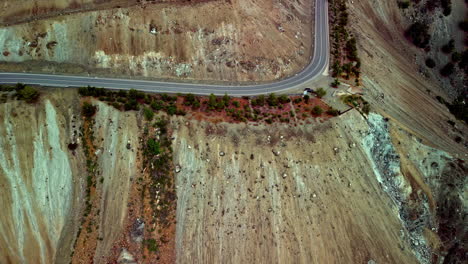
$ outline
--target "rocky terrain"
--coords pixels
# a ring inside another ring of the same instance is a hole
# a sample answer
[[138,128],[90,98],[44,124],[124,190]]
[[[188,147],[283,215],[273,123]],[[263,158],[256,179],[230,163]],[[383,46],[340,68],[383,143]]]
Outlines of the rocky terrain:
[[[360,90],[373,109],[368,115],[353,109],[337,117],[320,118],[308,117],[297,122],[240,121],[217,116],[215,111],[205,116],[201,113],[205,106],[182,115],[169,116],[162,111],[151,116],[143,104],[148,97],[136,94],[132,105],[125,101],[113,101],[112,106],[95,98],[79,96],[74,89],[40,89],[41,95],[37,102],[27,103],[14,98],[14,90],[0,91],[0,181],[4,211],[0,218],[0,263],[249,263],[462,263],[466,260],[467,164],[467,124],[454,117],[435,97],[451,98],[444,85],[421,73],[418,59],[422,51],[412,46],[404,36],[404,15],[395,2],[349,1],[350,31],[356,36],[361,66]],[[68,18],[84,16],[111,11],[72,12],[63,6]],[[14,26],[19,28],[60,18],[55,17],[35,22],[22,22]],[[229,3],[209,2],[197,4],[197,8],[206,8]],[[187,5],[181,3],[173,13],[189,12]],[[39,45],[47,45],[49,34],[38,38]],[[333,101],[332,88],[326,88],[329,93],[324,100]],[[147,3],[145,10],[155,10],[161,7]],[[97,95],[102,101],[107,100],[105,95]],[[117,44],[108,50],[121,49]],[[127,6],[129,12],[138,6]],[[5,27],[3,34],[12,28]]]
[[[446,256],[451,246],[460,252],[460,241],[454,234],[463,234],[463,213],[466,209],[464,193],[467,169],[463,161],[454,157],[457,153],[443,151],[426,145],[416,136],[396,123],[372,112],[367,119],[354,110],[329,120],[311,122],[295,127],[279,124],[234,124],[199,121],[186,117],[172,117],[168,126],[172,134],[174,176],[177,199],[173,246],[177,262],[225,262],[234,263],[254,261],[315,263],[330,262],[365,263],[372,260],[378,263],[431,263],[435,255]],[[121,112],[96,100],[97,112],[93,120],[94,152],[97,162],[95,191],[91,192],[93,207],[86,221],[80,222],[86,199],[86,167],[81,138],[77,136],[84,121],[80,118],[79,103],[76,91],[47,91],[35,106],[13,100],[1,104],[2,134],[0,163],[4,204],[8,205],[0,225],[3,263],[59,263],[63,262],[88,263],[128,262],[151,263],[157,259],[165,259],[164,263],[174,262],[161,251],[151,258],[144,258],[145,241],[137,237],[151,231],[142,220],[147,209],[139,210],[140,204],[135,204],[142,186],[138,178],[145,174],[141,156],[144,121],[137,111]],[[78,148],[70,151],[69,142],[79,142]],[[73,107],[65,110],[64,105]]]
[[59,1],[43,3],[31,0],[21,4],[0,1],[3,10],[0,21],[4,25],[0,29],[0,68],[44,72],[60,72],[64,73],[157,78],[173,78],[189,80],[230,81],[265,81],[279,79],[296,73],[307,64],[311,56],[312,22],[313,1],[255,1],[247,0],[225,1],[98,1]]

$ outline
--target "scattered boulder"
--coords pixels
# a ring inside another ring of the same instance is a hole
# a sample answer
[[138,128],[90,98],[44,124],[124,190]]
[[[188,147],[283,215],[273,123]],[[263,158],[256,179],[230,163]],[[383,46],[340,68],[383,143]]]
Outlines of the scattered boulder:
[[122,264],[137,264],[134,257],[129,253],[127,249],[123,248],[122,249],[122,250],[117,261],[117,263]]
[[272,150],[272,151],[275,156],[279,156],[280,155],[280,151]]
[[221,151],[219,153],[220,156],[225,156],[225,152]]
[[180,165],[176,165],[175,168],[175,172],[178,173],[181,171],[181,166]]
[[143,240],[143,236],[145,224],[143,220],[139,218],[137,218],[133,224],[132,226],[131,233],[131,237],[134,242],[142,242]]

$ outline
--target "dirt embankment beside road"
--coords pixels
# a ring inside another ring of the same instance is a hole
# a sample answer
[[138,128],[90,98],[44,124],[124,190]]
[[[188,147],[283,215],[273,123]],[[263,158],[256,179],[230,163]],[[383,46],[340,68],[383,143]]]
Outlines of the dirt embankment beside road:
[[145,1],[128,7],[116,8],[110,4],[118,5],[119,1],[109,1],[101,4],[110,8],[92,11],[42,19],[0,29],[0,53],[1,69],[82,74],[93,74],[113,76],[136,76],[152,78],[171,78],[193,80],[226,81],[262,81],[273,80],[292,75],[302,69],[309,61],[311,54],[313,9],[314,1],[309,0],[301,2],[281,1],[273,3],[268,1],[235,0],[237,1],[215,1],[160,3]]

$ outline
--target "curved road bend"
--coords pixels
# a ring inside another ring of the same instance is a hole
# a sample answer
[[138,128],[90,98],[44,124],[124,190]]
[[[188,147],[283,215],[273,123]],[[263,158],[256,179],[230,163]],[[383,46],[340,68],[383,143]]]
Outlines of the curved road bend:
[[0,83],[7,84],[20,83],[34,84],[46,86],[67,87],[74,87],[91,86],[126,90],[135,89],[147,92],[172,93],[190,93],[202,95],[212,94],[219,95],[223,95],[227,93],[232,96],[250,96],[275,92],[277,93],[293,89],[318,77],[328,70],[329,60],[329,41],[328,18],[328,0],[316,0],[315,25],[315,41],[313,57],[310,63],[300,73],[285,79],[272,83],[249,85],[220,85],[153,81],[125,79],[88,77],[60,75],[37,74],[23,73],[8,73],[4,72],[0,73]]

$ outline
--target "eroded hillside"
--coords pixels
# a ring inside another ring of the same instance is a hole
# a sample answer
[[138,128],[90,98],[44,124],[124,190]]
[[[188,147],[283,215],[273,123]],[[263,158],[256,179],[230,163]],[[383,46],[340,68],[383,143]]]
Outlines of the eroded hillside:
[[[457,151],[447,152],[425,145],[418,137],[395,122],[372,112],[366,119],[356,109],[334,118],[307,122],[293,126],[252,122],[232,123],[197,120],[189,113],[184,117],[169,117],[158,112],[153,125],[144,111],[119,111],[108,105],[90,98],[80,98],[74,90],[43,91],[39,101],[33,105],[11,99],[1,105],[1,139],[0,171],[5,209],[0,226],[1,261],[7,263],[91,263],[134,263],[251,262],[342,263],[430,263],[438,258],[453,258],[464,251],[459,237],[463,237],[463,215],[466,210],[466,164],[455,156]],[[168,143],[173,153],[168,165],[171,170],[154,170],[167,153],[161,150]],[[96,107],[90,118],[82,118],[80,106],[85,101]],[[173,180],[176,198],[171,200],[171,189],[160,188],[161,179]],[[149,150],[156,152],[155,159],[148,159]]]
[[[421,75],[418,70],[419,66],[415,62],[415,57],[420,51],[404,38],[405,26],[402,21],[404,20],[398,7],[396,1],[379,2],[365,1],[359,1],[348,5],[353,32],[358,36],[358,47],[362,63],[362,85],[365,91],[365,98],[377,109],[383,114],[392,118],[424,140],[426,144],[432,145],[447,151],[455,151],[461,154],[465,153],[466,140],[456,144],[455,139],[467,133],[466,125],[456,121],[445,106],[437,101],[435,95],[444,97],[448,95],[433,79],[429,79]],[[455,127],[450,125],[448,121],[456,123]]]
[[0,217],[0,243],[1,247],[0,262],[5,263],[52,263],[61,258],[69,256],[80,217],[82,181],[79,176],[83,162],[83,157],[78,153],[73,154],[68,150],[67,146],[77,135],[80,124],[79,105],[74,93],[69,92],[59,95],[53,94],[36,106],[25,104],[21,102],[9,102],[0,105],[0,174],[2,194],[1,199],[3,211]]
[[[101,4],[90,4],[86,12],[71,12],[63,16],[54,16],[0,28],[0,61],[4,62],[0,69],[72,73],[85,74],[89,73],[116,76],[137,76],[155,78],[176,78],[198,80],[227,81],[261,81],[277,79],[294,74],[305,66],[311,57],[313,1],[281,1],[277,2],[265,1],[237,0],[235,1],[208,1],[194,2],[176,1],[169,3],[146,1],[126,1],[125,6],[117,8],[121,1],[105,1]],[[20,6],[3,1],[4,8],[8,10],[25,10],[26,14],[32,12],[34,18],[34,7]],[[11,16],[6,12],[0,15],[5,19]],[[65,1],[57,1],[66,9]],[[76,11],[84,7],[76,3]],[[49,15],[55,13],[43,11]],[[50,4],[40,3],[46,7]]]

